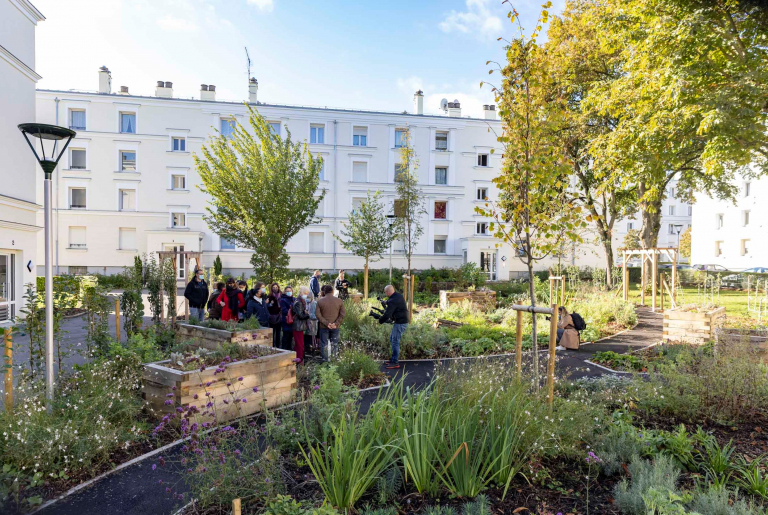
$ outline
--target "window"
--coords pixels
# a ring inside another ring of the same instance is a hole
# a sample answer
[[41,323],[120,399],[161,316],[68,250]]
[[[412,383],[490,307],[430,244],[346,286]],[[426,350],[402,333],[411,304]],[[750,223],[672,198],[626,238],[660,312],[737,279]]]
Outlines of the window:
[[716,241],[715,244],[715,257],[719,257],[722,256],[722,246],[723,242],[721,241]]
[[489,156],[488,154],[478,154],[477,165],[478,166],[482,167],[486,167],[488,166]]
[[136,211],[136,189],[119,189],[119,210],[124,211]]
[[447,185],[447,168],[443,167],[436,167],[435,170],[435,185]]
[[692,205],[689,205],[688,208],[688,216],[692,216]]
[[669,208],[669,214],[670,216],[674,216],[675,214],[675,207],[674,205],[670,205]]
[[185,152],[186,150],[186,139],[182,137],[173,137],[172,140],[172,150],[174,151],[181,152]]
[[235,120],[226,118],[220,120],[220,127],[221,127],[220,131],[223,136],[227,138],[232,138],[234,134],[235,128]]
[[435,149],[439,151],[447,151],[448,143],[447,145],[448,139],[448,132],[436,132],[435,139]]
[[395,166],[395,172],[394,181],[397,182],[401,182],[403,175],[407,172],[407,168],[403,165],[400,163],[396,163]]
[[488,234],[488,223],[484,222],[478,222],[476,225],[476,234],[480,235],[484,235]]
[[447,219],[447,202],[443,201],[436,201],[434,204],[434,219]]
[[[323,218],[325,213],[324,204],[325,199],[324,198],[319,201],[315,214],[315,217],[319,218]],[[317,197],[314,198],[317,200]]]
[[742,239],[741,242],[741,255],[744,256],[749,255],[749,248],[750,240],[748,239]]
[[129,171],[136,171],[136,151],[120,151],[120,171],[124,172]]
[[186,190],[186,175],[172,175],[172,190]]
[[668,224],[668,234],[672,235],[676,234],[675,228],[674,224]]
[[352,203],[352,210],[354,213],[358,213],[362,205],[362,203],[366,200],[363,198],[353,198]]
[[268,123],[270,130],[271,134],[279,136],[281,132],[281,126],[280,122],[270,122]]
[[324,233],[320,232],[309,232],[309,253],[324,253]]
[[220,239],[220,250],[235,250],[236,246],[235,243],[222,237]]
[[120,133],[136,133],[136,113],[120,113]]
[[172,223],[172,227],[186,227],[186,213],[174,212],[176,213],[171,213]]
[[406,146],[406,137],[407,131],[404,129],[395,129],[395,148],[400,148]]
[[86,248],[86,228],[81,226],[69,226],[69,248]]
[[70,169],[86,169],[86,150],[82,149],[76,149],[72,148],[74,149],[70,149]]
[[353,162],[353,167],[352,182],[367,182],[367,172],[368,162]]
[[722,229],[724,225],[724,214],[717,214],[716,217],[716,229]]
[[69,128],[75,130],[86,130],[86,115],[85,110],[74,110],[70,110],[70,124]]
[[477,190],[476,199],[484,201],[488,199],[488,188],[486,187],[478,187]]
[[626,227],[627,231],[633,230],[634,225],[633,222],[628,222]]
[[74,187],[69,189],[69,199],[70,205],[68,206],[72,209],[86,209],[86,189],[81,187]]
[[404,217],[405,215],[405,204],[400,200],[395,200],[394,203],[393,207],[394,215],[397,217]]
[[322,159],[319,172],[319,180],[324,180],[325,161],[326,160]]
[[748,210],[744,210],[742,216],[743,226],[745,227],[749,225],[750,221],[750,211]]
[[353,146],[367,146],[367,135],[368,131],[367,127],[353,126]]
[[751,182],[746,182],[745,181],[743,190],[744,192],[744,197],[749,197],[751,193]]
[[68,266],[68,271],[70,275],[87,275],[87,267],[85,266]]
[[310,126],[310,143],[317,144],[324,144],[324,133],[325,125],[316,125],[314,124]]
[[434,254],[446,254],[446,236],[436,236],[434,240],[434,246],[433,248]]
[[119,250],[136,250],[136,228],[119,228]]
[[668,190],[668,194],[669,198],[674,198],[675,196],[675,189],[674,187],[670,187]]

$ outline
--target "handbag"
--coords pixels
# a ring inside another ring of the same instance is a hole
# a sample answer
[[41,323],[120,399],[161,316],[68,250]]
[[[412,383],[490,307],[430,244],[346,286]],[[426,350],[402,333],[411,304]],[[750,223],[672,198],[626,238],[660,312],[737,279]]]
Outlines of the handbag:
[[290,308],[287,313],[286,318],[286,324],[291,325],[294,323],[294,317],[293,310],[294,309]]
[[269,321],[270,325],[278,325],[281,321],[281,314],[277,313],[279,314],[269,314]]

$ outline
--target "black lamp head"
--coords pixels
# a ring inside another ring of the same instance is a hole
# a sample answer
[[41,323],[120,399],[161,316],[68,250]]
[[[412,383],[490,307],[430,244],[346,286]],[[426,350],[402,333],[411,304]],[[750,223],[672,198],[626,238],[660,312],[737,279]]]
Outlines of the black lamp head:
[[[67,128],[48,124],[28,123],[17,125],[36,157],[47,178],[49,178],[54,170],[72,138],[76,136],[76,132]],[[34,146],[29,139],[30,136],[40,139],[41,148],[43,155],[42,160],[38,155]],[[56,148],[58,141],[65,139],[67,140],[59,153],[55,157]],[[45,140],[53,142],[53,146],[46,157],[45,146]]]

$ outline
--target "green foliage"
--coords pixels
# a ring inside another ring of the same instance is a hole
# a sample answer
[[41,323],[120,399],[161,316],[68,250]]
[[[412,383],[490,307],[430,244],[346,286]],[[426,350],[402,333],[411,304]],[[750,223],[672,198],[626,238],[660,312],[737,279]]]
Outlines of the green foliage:
[[380,372],[378,363],[369,355],[364,352],[357,350],[347,350],[342,352],[337,365],[337,371],[343,382],[347,384],[358,382],[368,377],[378,375]]
[[218,277],[222,275],[223,267],[221,259],[219,255],[217,255],[214,261],[213,266],[213,270],[216,277]]
[[397,509],[393,507],[388,507],[386,508],[365,508],[361,513],[361,515],[398,515]]
[[703,515],[765,515],[765,510],[751,502],[739,498],[738,492],[732,492],[724,488],[718,488],[710,487],[703,491],[698,491],[694,492],[693,499],[688,506],[691,511]]
[[736,482],[742,489],[750,494],[763,499],[768,499],[768,473],[766,473],[764,465],[767,456],[763,455],[758,458],[748,462],[740,455],[736,467]]
[[[212,137],[202,148],[202,158],[194,155],[196,167],[202,182],[200,189],[211,197],[204,219],[215,233],[246,248],[255,250],[251,260],[256,276],[270,282],[286,273],[289,262],[286,245],[300,230],[317,220],[316,211],[326,192],[316,197],[322,160],[313,157],[305,143],[293,143],[289,130],[284,138],[272,132],[268,123],[256,110],[248,105],[250,132],[237,123],[232,137],[220,136]],[[272,197],[274,202],[257,202],[253,199],[264,196]]]
[[127,336],[130,337],[138,332],[142,328],[144,312],[143,308],[142,291],[144,280],[143,269],[139,260],[139,265],[125,271],[129,278],[128,286],[121,295],[120,302],[120,306],[123,312],[123,324]]
[[629,229],[625,235],[623,240],[621,250],[634,249],[638,249],[642,248],[642,245],[640,237],[640,232],[635,229]]
[[45,308],[41,307],[40,296],[31,283],[25,284],[24,305],[20,311],[24,318],[21,326],[22,330],[26,332],[29,338],[29,367],[28,371],[33,378],[44,373],[45,345]]
[[158,345],[153,331],[148,330],[136,333],[130,336],[125,344],[112,341],[108,349],[108,355],[111,359],[128,355],[135,355],[141,363],[150,363],[160,361],[167,358]]
[[98,285],[97,286],[85,287],[82,300],[82,306],[86,311],[86,319],[87,337],[86,341],[89,354],[94,353],[99,356],[103,356],[106,351],[110,341],[109,320],[115,304],[114,298],[106,294],[107,289],[102,286]]
[[618,370],[637,371],[642,371],[646,366],[645,360],[635,355],[627,354],[619,354],[613,351],[602,351],[594,354],[590,361]]
[[430,506],[424,511],[424,515],[459,515],[454,508],[449,506]]
[[278,494],[275,498],[267,502],[264,511],[260,512],[260,515],[341,515],[338,511],[331,507],[325,505],[319,508],[312,508],[310,504],[306,502],[298,502],[289,496]]
[[692,227],[689,226],[680,236],[679,251],[681,256],[687,258],[691,258],[692,229]]
[[376,494],[379,504],[386,504],[396,497],[403,487],[403,477],[401,472],[399,466],[393,466],[386,470],[379,478],[376,483]]
[[92,275],[97,279],[97,284],[109,290],[120,289],[125,289],[129,284],[130,278],[124,273],[105,275],[96,273]]
[[399,164],[402,170],[395,179],[397,196],[394,209],[395,221],[395,233],[403,242],[403,247],[407,260],[407,273],[411,275],[411,259],[420,238],[423,233],[422,217],[427,213],[425,206],[426,199],[418,185],[418,160],[411,144],[411,135],[409,129],[405,129],[402,144],[399,150],[400,158]]
[[486,496],[480,493],[473,502],[467,502],[464,506],[462,511],[462,515],[491,515],[490,502]]
[[619,472],[622,468],[622,466],[630,463],[636,458],[640,457],[644,450],[641,442],[637,435],[637,430],[629,424],[618,422],[610,426],[609,431],[604,435],[600,439],[596,447],[596,454],[600,457],[602,471],[605,475],[610,476]]
[[257,319],[253,317],[246,319],[241,322],[235,321],[233,320],[227,321],[211,319],[201,321],[194,317],[190,317],[189,324],[201,327],[217,329],[229,331],[250,331],[262,328]]
[[670,492],[679,496],[676,484],[680,474],[680,470],[672,458],[665,456],[660,456],[653,461],[647,461],[641,458],[636,458],[628,465],[631,481],[624,479],[615,487],[614,495],[616,506],[624,513],[631,515],[645,515],[649,512],[644,499],[652,489],[663,492]]
[[689,513],[685,509],[684,503],[690,499],[690,495],[679,495],[673,491],[662,489],[652,488],[641,496],[646,508],[645,515],[685,515]]

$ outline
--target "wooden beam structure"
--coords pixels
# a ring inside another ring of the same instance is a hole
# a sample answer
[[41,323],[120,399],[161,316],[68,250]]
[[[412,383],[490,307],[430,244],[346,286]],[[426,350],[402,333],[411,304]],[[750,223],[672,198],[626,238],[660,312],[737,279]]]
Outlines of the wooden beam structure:
[[[641,260],[641,305],[645,306],[646,274],[646,265],[651,267],[651,293],[652,297],[651,306],[654,312],[657,308],[658,294],[664,295],[665,290],[659,272],[659,256],[665,257],[672,262],[672,271],[671,284],[665,288],[670,297],[670,305],[676,305],[676,296],[678,249],[673,247],[655,247],[647,249],[627,249],[622,251],[623,285],[623,299],[628,302],[629,290],[629,277],[627,266],[632,256],[640,256]],[[663,302],[661,308],[663,311]]]
[[[565,278],[562,276],[549,276],[549,293],[550,303],[558,303],[559,305],[563,305],[565,300]],[[559,292],[559,298],[557,297]]]
[[[202,269],[202,259],[201,261],[202,252],[198,251],[179,251],[167,250],[165,251],[157,251],[159,266],[162,268],[166,259],[171,259],[173,264],[174,276],[178,281],[178,263],[183,260],[186,276],[182,279],[186,282],[189,277],[191,260],[195,259],[196,268]],[[161,312],[160,316],[162,324],[166,322],[165,312],[164,291],[164,286],[161,284],[160,296]],[[176,313],[178,305],[174,306],[174,315],[171,321],[174,326],[176,322]],[[187,307],[185,317],[188,322],[189,317],[189,310]]]

